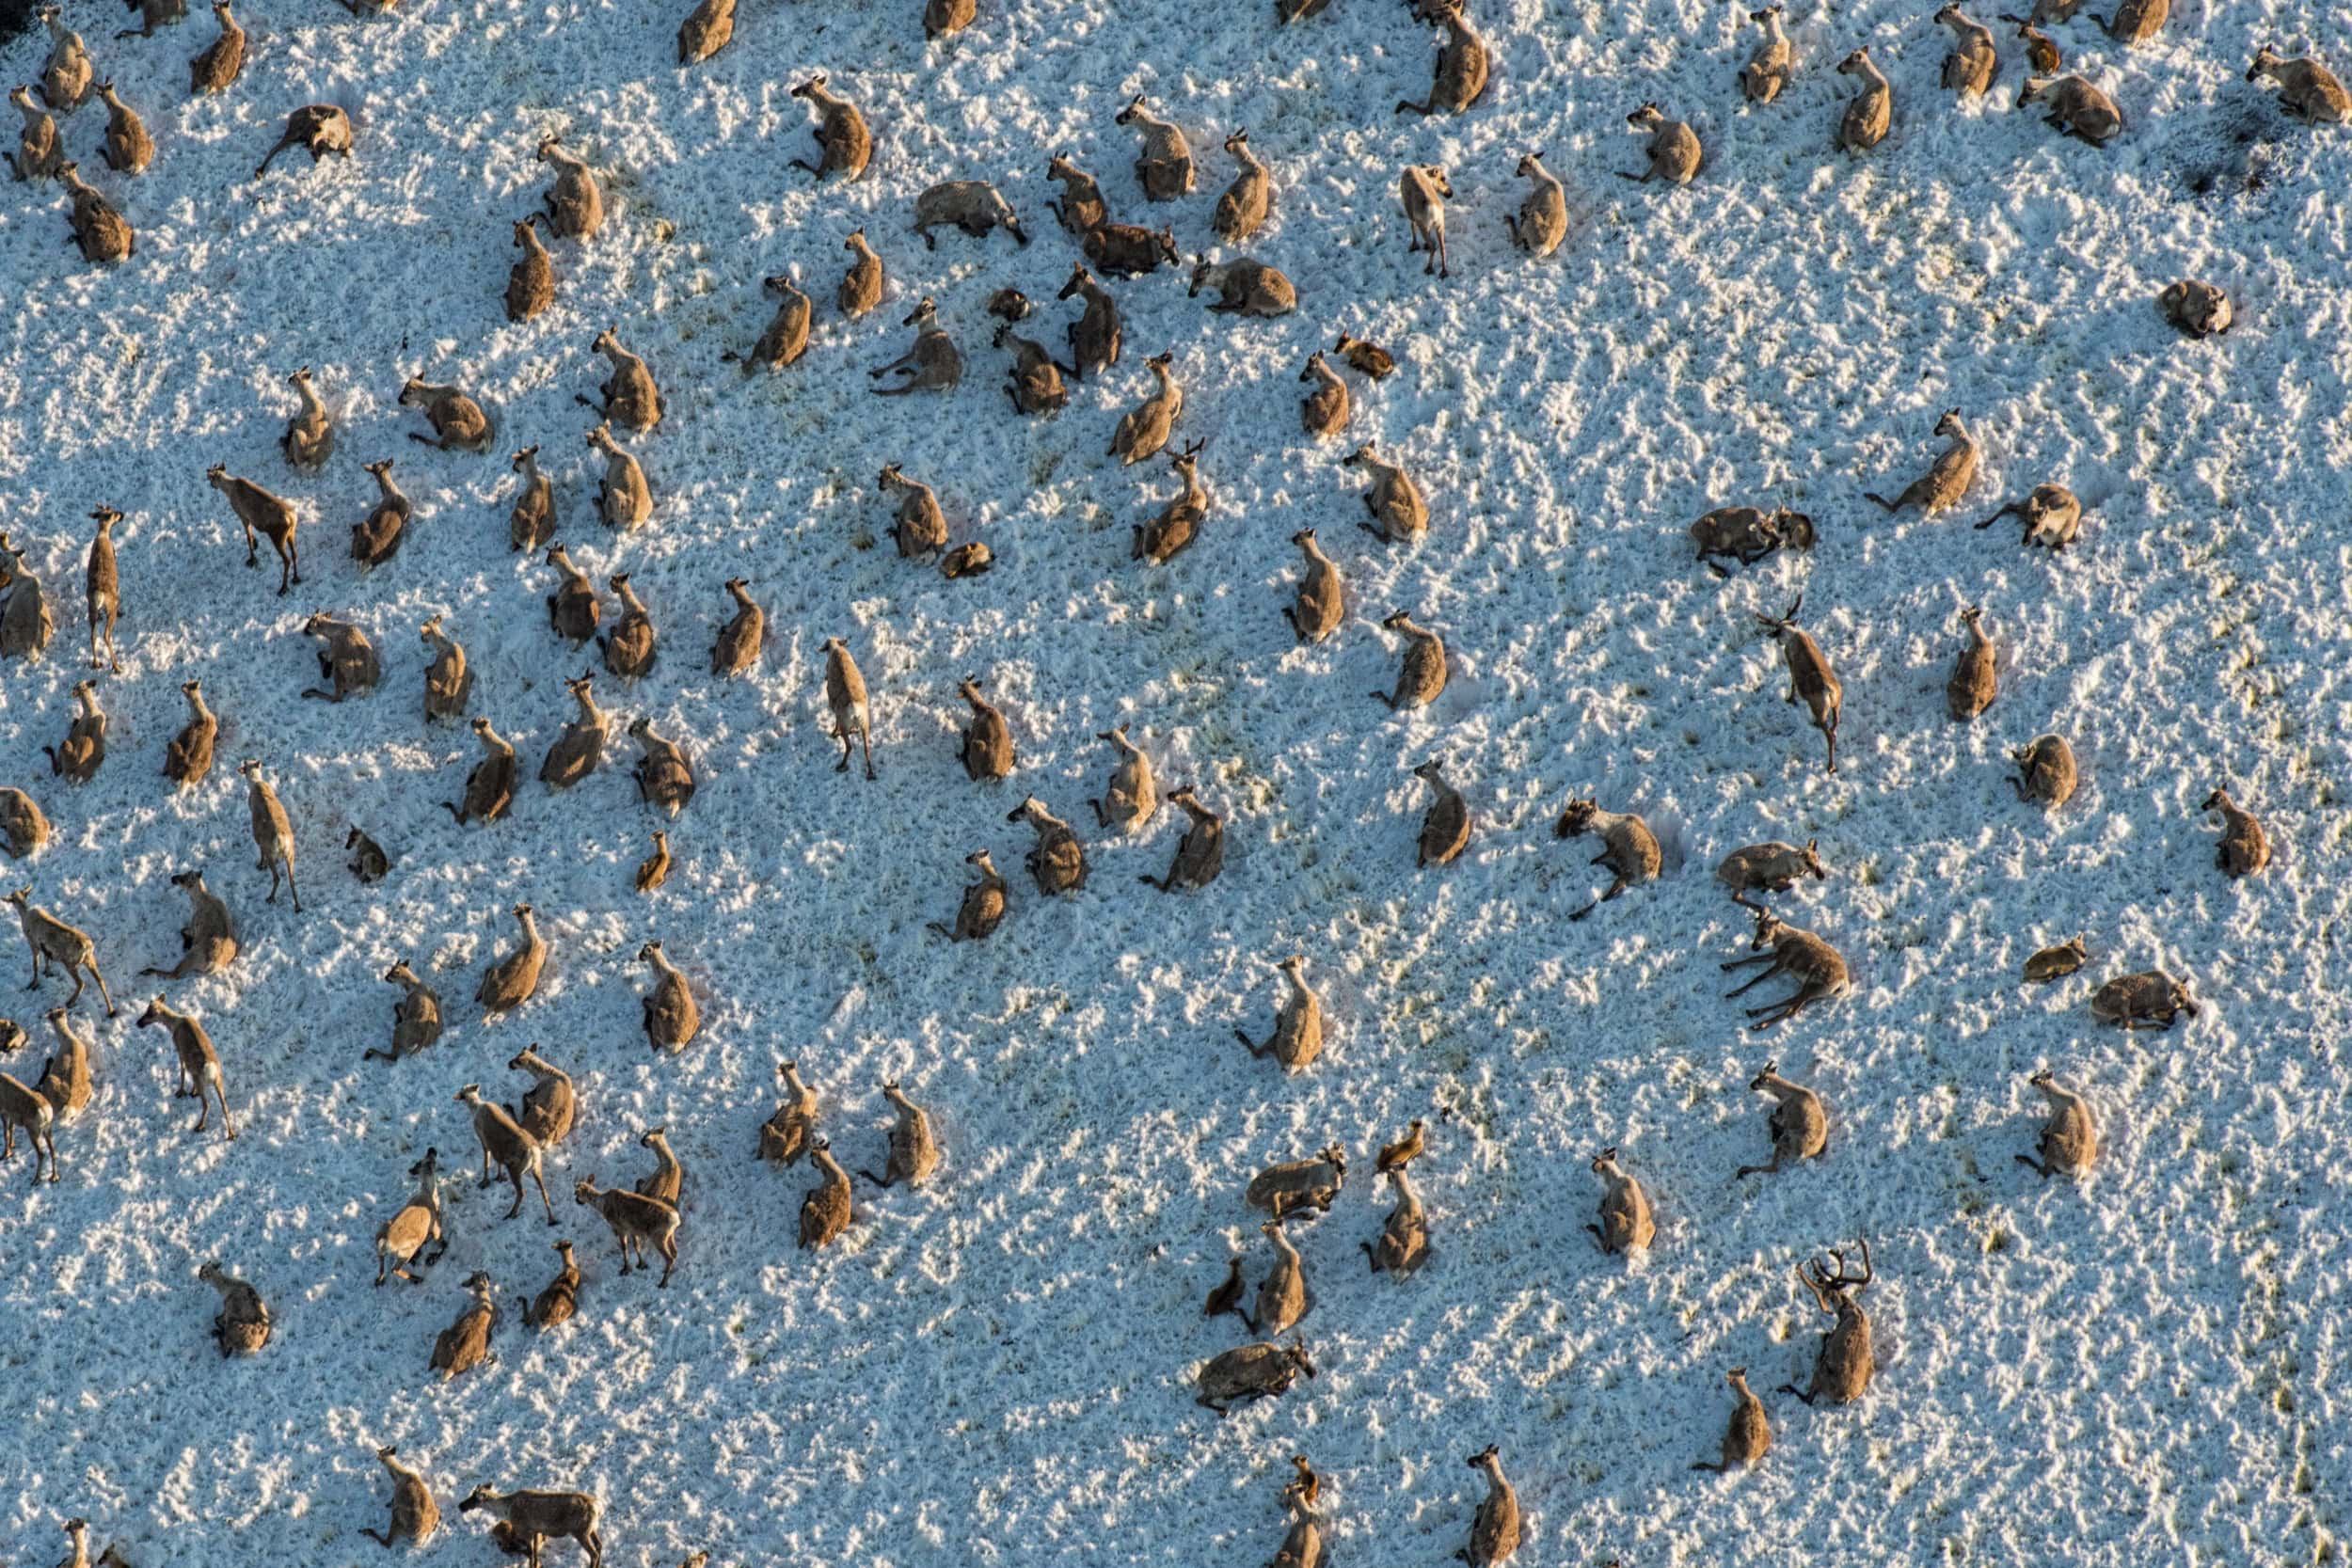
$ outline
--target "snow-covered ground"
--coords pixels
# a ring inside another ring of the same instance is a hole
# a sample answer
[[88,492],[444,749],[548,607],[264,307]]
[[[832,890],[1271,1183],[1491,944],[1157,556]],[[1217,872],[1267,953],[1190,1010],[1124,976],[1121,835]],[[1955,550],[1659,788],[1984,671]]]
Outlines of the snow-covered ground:
[[[446,1510],[451,1560],[496,1560],[455,1501],[476,1483],[583,1486],[602,1495],[613,1564],[1196,1563],[1271,1556],[1283,1529],[1278,1482],[1309,1454],[1343,1564],[1439,1563],[1464,1544],[1482,1484],[1466,1455],[1498,1444],[1529,1516],[1521,1561],[2280,1563],[2328,1560],[2352,1491],[2341,1389],[2351,1156],[2337,974],[2346,911],[2350,144],[2240,79],[2265,39],[2342,55],[2344,13],[2185,0],[2153,43],[2110,45],[2087,19],[2052,29],[2129,128],[2103,152],[2010,110],[2023,51],[1984,103],[1935,84],[1948,39],[1924,9],[1875,1],[1791,13],[1797,75],[1777,104],[1741,105],[1734,71],[1758,38],[1739,7],[1472,0],[1497,57],[1486,100],[1422,122],[1433,36],[1396,0],[1339,0],[1288,30],[1263,2],[987,0],[960,38],[927,45],[916,1],[748,0],[732,48],[680,71],[672,38],[685,8],[415,0],[357,22],[326,3],[258,5],[245,79],[186,101],[210,19],[118,43],[119,7],[67,8],[159,145],[135,179],[102,167],[103,107],[65,120],[69,149],[137,228],[137,256],[114,269],[82,264],[56,186],[8,187],[0,245],[15,321],[0,353],[0,518],[58,605],[45,660],[0,671],[1,782],[29,789],[56,842],[7,868],[81,921],[124,1013],[97,1026],[100,1087],[62,1132],[65,1181],[0,1201],[0,1322],[15,1417],[0,1437],[0,1550],[11,1562],[60,1552],[66,1515],[141,1566],[373,1560],[387,1489],[372,1449],[421,1464]],[[473,743],[426,726],[417,626],[437,611],[479,669],[476,699],[534,768],[591,662],[550,633],[552,571],[506,546],[506,452],[535,442],[557,473],[560,534],[600,579],[629,571],[665,639],[651,677],[607,703],[692,739],[705,778],[667,888],[641,900],[628,880],[655,820],[637,802],[618,732],[606,769],[560,797],[527,783],[511,821],[457,827]],[[1063,149],[1095,171],[1118,214],[1209,250],[1224,132],[1245,124],[1279,181],[1251,252],[1295,279],[1300,309],[1236,322],[1187,298],[1180,274],[1116,285],[1121,363],[1044,421],[1016,417],[982,305],[1010,284],[1041,303],[1025,331],[1058,345],[1074,258],[1047,209],[1046,158]],[[563,1229],[453,1180],[451,1248],[426,1285],[372,1288],[376,1231],[428,1145],[463,1168],[474,1151],[456,1091],[532,1043],[580,1078],[580,1123],[548,1163]],[[1240,1198],[1268,1159],[1344,1145],[1348,1180],[1329,1215],[1301,1226],[1319,1378],[1220,1421],[1191,1400],[1201,1358],[1244,1340],[1199,1305],[1232,1251],[1271,1256]],[[1850,960],[1851,996],[1762,1037],[1740,1030],[1718,962],[1750,925],[1709,875],[1729,849],[1815,835],[1835,874],[1779,902]],[[946,1146],[922,1191],[866,1196],[848,1235],[818,1254],[795,1250],[805,1169],[752,1158],[777,1062],[810,1077],[845,1163],[878,1167],[895,1076],[933,1111]],[[1694,1477],[1740,1363],[1761,1391],[1805,1376],[1824,1323],[1792,1278],[1799,1259],[1870,1239],[1879,1382],[1860,1405],[1813,1411],[1768,1392],[1776,1447],[1757,1470]],[[209,1023],[243,1135],[187,1132],[167,1040],[132,1025],[185,903],[166,879],[193,864],[242,922],[246,955],[223,976],[168,988]],[[1193,896],[1138,887],[1179,831],[1106,839],[1089,826],[1120,721],[1232,818],[1222,879]],[[50,778],[39,748],[63,737],[80,667],[79,577],[95,505],[126,512],[122,674],[102,678],[110,759],[86,789]],[[557,304],[511,326],[501,310],[512,223],[540,201],[539,136],[559,127],[606,179],[612,216],[587,246],[559,242]],[[1165,465],[1105,459],[1163,348],[1215,508],[1197,544],[1162,568],[1130,563],[1129,529],[1176,492]],[[616,538],[582,437],[614,325],[662,378],[669,418],[636,443],[660,501],[655,520]],[[666,1291],[619,1275],[575,1177],[633,1180],[664,1123],[688,1171],[682,1264]],[[428,1376],[432,1339],[477,1267],[521,1297],[574,1237],[588,1271],[580,1319],[542,1338],[509,1312],[498,1362],[444,1388]],[[1645,814],[1668,846],[1661,883],[1567,925],[1605,876],[1550,835],[1571,791]],[[1414,1116],[1436,1258],[1409,1283],[1369,1275],[1371,1153]],[[1683,529],[1709,506],[1785,499],[1820,529],[1820,546],[1721,582],[1693,564]],[[992,575],[951,583],[892,549],[873,475],[895,462],[938,488],[957,539],[985,539]],[[1756,613],[1803,609],[1845,681],[1840,772],[1829,777]],[[1399,372],[1357,399],[1348,442],[1299,432],[1297,374],[1342,327],[1390,346]],[[1747,1081],[1769,1053],[1832,1116],[1826,1158],[1776,1178],[1729,1179],[1767,1148]],[[209,464],[294,498],[304,512],[305,583],[246,570]],[[2012,1162],[2041,1121],[2039,1064],[2090,1094],[2109,1145],[2095,1172],[2045,1183]],[[1953,515],[1889,519],[1860,498],[1918,472],[1957,406],[1986,445],[1977,489]],[[234,762],[260,757],[292,812],[310,913],[263,904]],[[1357,439],[1401,456],[1433,498],[1419,547],[1391,547],[1355,528],[1361,479],[1337,461]],[[1095,876],[1081,896],[1042,902],[1004,816],[1026,790],[1082,824]],[[811,188],[809,117],[787,88],[827,70],[874,123],[869,176]],[[2099,980],[2159,963],[2189,977],[2205,1010],[2181,1032],[2122,1036],[2093,1024]],[[1189,134],[1200,189],[1147,210],[1114,112],[1139,89]],[[1333,1015],[1326,1056],[1287,1079],[1232,1042],[1263,1032],[1295,951]],[[761,277],[795,272],[820,304],[808,356],[747,381],[719,356],[755,337]],[[878,784],[834,772],[821,640],[842,636],[873,688]],[[1654,1252],[1630,1265],[1599,1257],[1587,1161],[1614,1144],[1660,1218]],[[882,400],[862,372],[905,348],[930,293],[966,356],[952,395]],[[386,679],[341,708],[299,697],[322,607],[376,638]],[[469,999],[528,899],[557,951],[539,998],[485,1025]],[[990,178],[1035,242],[945,234],[927,251],[909,203],[927,185]],[[707,1033],[682,1059],[656,1058],[638,1029],[649,937],[702,990]],[[498,425],[489,458],[414,447],[403,379],[458,380]],[[1351,615],[1328,643],[1299,649],[1280,616],[1310,525],[1346,574]],[[959,676],[976,675],[1009,713],[1020,767],[1002,785],[972,784],[956,763]],[[293,106],[345,104],[358,125],[350,161],[247,179]],[[1706,173],[1682,190],[1622,182],[1643,166],[1623,117],[1645,99],[1692,120]],[[2048,478],[2091,515],[2056,559],[1966,524]],[[343,530],[372,504],[362,462],[396,459],[418,511],[402,554],[363,576]],[[1865,41],[1896,83],[1895,127],[1861,160],[1831,152],[1850,81],[1831,68]],[[952,949],[927,932],[987,845],[1014,880],[1013,911],[991,941]],[[1426,712],[1391,717],[1392,609],[1443,633],[1455,676]],[[360,1058],[383,1044],[395,959],[431,971],[453,1027],[393,1067]],[[213,1256],[255,1281],[278,1315],[257,1359],[224,1363],[210,1339]],[[1451,170],[1453,278],[1425,278],[1395,177],[1412,162]],[[1568,182],[1572,230],[1545,262],[1503,233],[1534,149]],[[1477,835],[1462,862],[1417,872],[1422,760],[1470,794]],[[723,581],[743,575],[771,615],[752,678],[704,674]],[[2231,882],[2199,805],[2217,784],[2264,815],[2279,848],[2263,876]],[[1959,609],[1981,602],[2003,689],[1965,727],[1945,713]],[[2084,782],[2056,814],[2019,804],[2007,751],[2048,729],[2072,738]],[[223,720],[220,763],[202,788],[176,796],[158,773],[199,674]],[[284,375],[305,363],[342,422],[317,477],[286,468]],[[853,325],[831,309],[851,230],[866,228],[891,277],[885,308]],[[2153,297],[2182,276],[2228,289],[2239,325],[2188,342]],[[2090,966],[2047,990],[2024,988],[2025,955],[2081,931]],[[356,821],[397,857],[389,880],[341,867]],[[34,1076],[53,979],[15,1015],[35,1037],[18,1075]],[[45,40],[21,39],[5,81],[31,80]]]

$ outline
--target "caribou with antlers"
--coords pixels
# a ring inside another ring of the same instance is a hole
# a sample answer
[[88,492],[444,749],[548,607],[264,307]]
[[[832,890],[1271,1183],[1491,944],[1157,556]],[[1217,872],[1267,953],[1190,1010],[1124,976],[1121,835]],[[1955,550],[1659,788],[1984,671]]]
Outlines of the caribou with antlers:
[[1869,1320],[1854,1297],[1875,1278],[1866,1237],[1861,1240],[1862,1273],[1850,1273],[1842,1251],[1831,1248],[1830,1257],[1836,1266],[1834,1274],[1817,1258],[1798,1264],[1798,1279],[1813,1296],[1820,1310],[1835,1317],[1835,1323],[1820,1340],[1811,1385],[1802,1391],[1793,1385],[1784,1385],[1781,1391],[1794,1394],[1810,1407],[1820,1398],[1840,1405],[1858,1400],[1867,1389],[1875,1370]]

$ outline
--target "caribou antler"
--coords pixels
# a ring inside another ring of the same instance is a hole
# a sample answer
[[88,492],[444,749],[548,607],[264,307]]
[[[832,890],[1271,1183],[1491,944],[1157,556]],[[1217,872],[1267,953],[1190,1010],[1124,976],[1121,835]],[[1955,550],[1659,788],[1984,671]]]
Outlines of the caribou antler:
[[1875,1277],[1867,1238],[1859,1240],[1863,1261],[1862,1273],[1856,1275],[1851,1271],[1842,1249],[1829,1248],[1829,1257],[1836,1264],[1834,1272],[1818,1259],[1810,1259],[1812,1275],[1806,1275],[1804,1262],[1799,1264],[1799,1273],[1826,1312],[1836,1310],[1826,1298],[1841,1298],[1870,1284]]
[[[1796,1270],[1798,1280],[1813,1296],[1820,1310],[1825,1313],[1834,1314],[1836,1310],[1823,1294],[1826,1279],[1819,1280],[1807,1271],[1807,1260],[1801,1259]],[[1814,1259],[1813,1266],[1817,1272],[1820,1272],[1820,1260]]]

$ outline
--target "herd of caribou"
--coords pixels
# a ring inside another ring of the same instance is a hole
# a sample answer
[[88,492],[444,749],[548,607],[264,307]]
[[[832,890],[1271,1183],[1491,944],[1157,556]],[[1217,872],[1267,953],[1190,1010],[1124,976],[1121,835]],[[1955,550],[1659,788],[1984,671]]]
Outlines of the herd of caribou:
[[[1067,151],[1049,159],[1056,218],[1080,254],[1057,298],[1080,302],[1064,357],[1013,329],[1036,309],[1017,287],[989,298],[1016,414],[1053,418],[1120,359],[1124,326],[1107,278],[1135,279],[1183,259],[1173,227],[1115,221],[1101,184]],[[1248,1306],[1239,1256],[1208,1299],[1206,1315],[1241,1317],[1251,1337],[1197,1368],[1197,1399],[1212,1410],[1278,1395],[1318,1370],[1293,1328],[1311,1307],[1304,1260],[1287,1227],[1333,1206],[1348,1166],[1340,1145],[1266,1167],[1246,1190],[1276,1258]],[[156,143],[54,7],[42,13],[54,45],[38,81],[11,94],[25,120],[11,169],[24,183],[62,182],[78,252],[96,264],[132,261],[136,234],[119,204],[83,180],[60,126],[95,97],[109,117],[99,154],[124,182],[150,168]],[[32,954],[34,987],[55,970],[73,990],[46,1018],[57,1044],[34,1083],[0,1072],[7,1156],[25,1135],[37,1181],[60,1180],[56,1127],[91,1109],[93,1046],[71,1018],[87,977],[114,1017],[96,940],[24,888],[8,893]],[[1746,1011],[1750,1029],[1770,1029],[1849,990],[1837,947],[1753,900],[1830,874],[1814,846],[1770,841],[1735,849],[1715,875],[1756,923],[1736,996],[1778,975],[1795,989]],[[653,676],[661,641],[626,571],[609,575],[617,618],[558,538],[553,487],[526,445],[505,542],[544,556],[560,579],[545,609],[559,646],[596,645],[611,675],[633,685]],[[651,363],[607,330],[594,345],[612,365],[584,438],[605,462],[595,517],[620,537],[650,525],[660,507],[644,467],[615,432],[642,440],[663,425],[665,399]],[[1183,493],[1133,530],[1132,557],[1163,565],[1194,545],[1211,510],[1197,441],[1170,446],[1185,403],[1171,352],[1146,360],[1153,390],[1118,420],[1105,455],[1127,467],[1167,452]],[[533,1081],[516,1107],[463,1086],[486,1186],[503,1172],[518,1214],[530,1181],[556,1224],[542,1172],[580,1110],[574,1078],[532,1048],[508,1064]],[[550,135],[536,150],[554,176],[544,208],[516,221],[505,315],[529,322],[556,298],[552,239],[586,245],[610,220],[604,185],[590,161]],[[1224,869],[1226,818],[1188,786],[1165,790],[1122,725],[1100,736],[1118,755],[1092,820],[1106,834],[1139,832],[1170,802],[1188,824],[1158,891],[1205,889]],[[466,650],[437,615],[423,625],[422,721],[468,721],[484,752],[449,811],[460,825],[505,821],[521,785],[516,748],[481,712]],[[1876,1369],[1862,1295],[1876,1271],[1866,1241],[1798,1265],[1798,1283],[1831,1323],[1800,1401],[1841,1405],[1863,1396]],[[781,1167],[806,1158],[820,1175],[801,1209],[801,1246],[824,1247],[856,1220],[852,1180],[818,1130],[819,1098],[786,1061],[784,1101],[757,1130],[758,1156]],[[657,1166],[631,1187],[574,1186],[614,1233],[624,1275],[660,1259],[660,1287],[678,1265],[683,1169],[660,1127],[641,1132]],[[2107,93],[2062,67],[2049,26],[2070,22],[2081,0],[2041,0],[2016,25],[2035,72],[2016,92],[2063,133],[2104,147],[2128,126]],[[599,1501],[586,1493],[482,1487],[459,1506],[491,1513],[499,1544],[537,1564],[544,1542],[569,1537],[600,1567]],[[1439,29],[1431,90],[1396,112],[1460,116],[1486,94],[1493,55],[1457,0],[1412,0],[1413,16]],[[1724,504],[1689,527],[1700,561],[1718,575],[1817,543],[1816,523],[1797,511]],[[898,553],[968,578],[995,564],[986,543],[952,537],[935,491],[892,464],[880,473]],[[1409,1167],[1428,1151],[1427,1123],[1418,1120],[1375,1161],[1398,1200],[1375,1237],[1359,1243],[1373,1272],[1407,1281],[1430,1258],[1429,1227]],[[1571,921],[1666,873],[1667,854],[1641,816],[1569,800],[1557,836],[1596,835],[1612,882]],[[380,1228],[376,1281],[413,1279],[447,1248],[438,1153],[431,1148],[408,1171],[416,1192]],[[301,503],[216,464],[209,471],[257,562],[263,538],[278,557],[280,595],[301,583]],[[1798,624],[1802,596],[1784,616],[1760,617],[1836,769],[1844,689],[1822,645]],[[236,1138],[223,1063],[204,1022],[156,994],[137,1020],[172,1039],[183,1094]],[[1830,1126],[1823,1098],[1766,1063],[1748,1087],[1771,1098],[1769,1163],[1740,1169],[1738,1180],[1821,1156]],[[791,90],[817,114],[818,160],[792,159],[817,182],[864,177],[876,142],[863,113],[818,73]],[[932,296],[907,316],[913,346],[869,374],[882,396],[946,392],[960,384],[964,357]],[[1297,286],[1269,263],[1196,256],[1190,286],[1218,312],[1269,319],[1301,309]],[[1197,183],[1187,134],[1137,95],[1116,118],[1140,138],[1135,177],[1145,202],[1182,203]],[[0,659],[40,658],[54,626],[33,553],[0,533]],[[1303,1072],[1322,1057],[1325,1016],[1300,954],[1278,964],[1286,990],[1265,1040],[1235,1031],[1251,1054]],[[2090,1102],[2042,1069],[2030,1078],[2051,1113],[2025,1164],[2043,1177],[2082,1174],[2100,1150]],[[913,232],[1033,237],[993,182],[954,178],[915,198]],[[847,641],[826,638],[824,688],[839,767],[875,777],[873,704]],[[497,421],[463,387],[410,378],[398,397],[427,424],[410,437],[447,453],[489,453]],[[1371,475],[1362,527],[1382,547],[1410,546],[1430,531],[1422,487],[1365,441],[1345,461]],[[236,921],[199,868],[172,877],[192,906],[170,982],[221,973],[240,956]],[[117,509],[99,505],[85,572],[91,669],[119,676]],[[1032,795],[1009,815],[1036,832],[1025,864],[1041,897],[1076,894],[1089,874],[1085,835]],[[817,305],[788,271],[761,282],[781,303],[754,345],[724,356],[745,375],[784,372],[808,354]],[[318,700],[366,698],[383,678],[378,649],[356,622],[321,611],[303,629],[320,641]],[[1612,1147],[1590,1160],[1603,1190],[1592,1236],[1605,1255],[1641,1253],[1656,1233],[1649,1197]],[[1947,448],[1883,508],[1940,514],[1973,492],[1979,446],[1957,408],[1934,427]],[[1342,568],[1308,529],[1295,535],[1305,568],[1284,614],[1302,644],[1335,637],[1348,617]],[[2093,1017],[2129,1028],[2168,1026],[2197,1008],[2182,980],[2150,970],[2114,975],[2089,999]],[[1244,246],[1269,219],[1275,175],[1236,128],[1221,139],[1237,170],[1207,224],[1225,246]],[[241,764],[259,864],[300,911],[294,823],[257,758]],[[564,684],[579,708],[538,771],[550,791],[575,786],[599,768],[612,724],[586,674]],[[1519,1502],[1491,1445],[1467,1458],[1487,1485],[1460,1557],[1476,1568],[1510,1559],[1520,1540]],[[2286,112],[2308,123],[2344,121],[2352,102],[2323,65],[2263,48],[2246,77],[2277,83]],[[519,904],[517,945],[488,966],[474,994],[485,1016],[529,1004],[558,950]],[[643,1026],[655,1050],[683,1052],[701,1030],[694,990],[655,940],[639,952],[654,977]],[[1413,769],[1432,792],[1416,841],[1417,866],[1443,868],[1461,857],[1476,831],[1469,803],[1436,759]],[[1427,163],[1398,174],[1409,248],[1449,277],[1449,170]],[[1399,609],[1379,623],[1403,641],[1390,709],[1424,709],[1448,685],[1444,639]],[[714,679],[747,677],[761,662],[768,622],[745,578],[729,578],[707,663]],[[1565,185],[1532,150],[1517,166],[1533,189],[1506,224],[1512,245],[1539,260],[1569,240]],[[429,1366],[445,1382],[485,1363],[501,1313],[487,1272],[474,1273],[464,1309],[433,1345]],[[297,404],[279,444],[291,472],[315,476],[334,460],[338,420],[307,366],[287,377]],[[691,748],[637,719],[639,794],[675,820],[699,784]],[[928,1114],[895,1082],[882,1089],[895,1117],[880,1187],[923,1184],[942,1157]],[[994,784],[1017,770],[1011,728],[973,678],[956,688],[971,713],[957,757],[970,780]],[[375,569],[398,556],[414,514],[386,458],[365,465],[379,499],[351,532],[353,560]],[[1648,103],[1627,118],[1649,141],[1642,181],[1687,184],[1707,168],[1697,131]],[[222,1355],[261,1354],[274,1327],[257,1287],[207,1261]],[[1835,146],[1865,154],[1888,135],[1894,89],[1864,47],[1836,67],[1864,84],[1836,124]],[[1996,700],[2000,661],[1974,605],[1946,692],[1951,720],[1972,722]],[[75,686],[76,713],[48,759],[58,784],[87,784],[108,760],[97,676]],[[2083,505],[2055,478],[1978,523],[2018,517],[2025,545],[2065,550],[2080,537]],[[1955,36],[1940,82],[1962,97],[1988,93],[2000,70],[1994,35],[1947,3],[1932,19]],[[2078,764],[2065,736],[2045,733],[2015,750],[2017,796],[2055,811],[2075,793]],[[443,1033],[440,995],[405,961],[383,977],[400,990],[385,1060],[426,1051]],[[1736,73],[1740,95],[1759,111],[1777,102],[1800,65],[1776,5],[1752,14],[1767,40]],[[986,941],[1007,917],[1012,892],[983,847],[953,918],[930,928],[954,942]],[[1312,1568],[1324,1559],[1321,1480],[1302,1454],[1282,1497],[1290,1517],[1277,1568]],[[1355,413],[1349,382],[1318,352],[1302,368],[1301,428],[1316,440],[1343,437]],[[429,1481],[388,1447],[377,1451],[395,1491],[385,1544],[428,1541],[440,1522]],[[219,723],[190,677],[188,724],[165,748],[161,771],[183,790],[207,781]],[[253,178],[287,150],[355,157],[355,125],[338,105],[297,107]],[[247,42],[226,0],[213,0],[219,33],[191,62],[191,95],[230,92],[244,71]],[[1735,1408],[1711,1471],[1756,1465],[1772,1443],[1765,1403],[1733,1368]],[[2261,823],[2217,788],[2220,869],[2235,878],[2263,871],[2271,851]],[[2227,330],[2233,306],[2220,288],[2185,277],[2155,303],[2192,338]],[[860,228],[834,303],[847,320],[877,309],[886,292],[882,257]],[[53,828],[31,792],[0,789],[0,847],[20,861],[40,853]],[[679,63],[706,61],[734,39],[735,0],[704,0],[679,29]],[[558,1275],[522,1311],[543,1332],[576,1313],[582,1274],[565,1240]],[[2144,44],[2166,25],[2168,0],[2125,0],[2104,29],[2116,43]],[[354,821],[344,844],[360,884],[391,876],[399,859]],[[1332,354],[1360,376],[1391,375],[1394,357],[1341,327]],[[2053,982],[2089,961],[2080,937],[2030,958],[2026,979]],[[935,40],[975,24],[975,0],[929,0],[922,24]],[[184,0],[130,0],[143,40],[185,17]],[[667,832],[656,831],[634,889],[660,889],[672,866]],[[1329,0],[1276,0],[1279,23],[1308,23]],[[87,1524],[75,1518],[70,1568],[87,1568]],[[0,1020],[0,1051],[20,1048],[26,1032]],[[342,0],[356,15],[389,9],[394,0]]]

